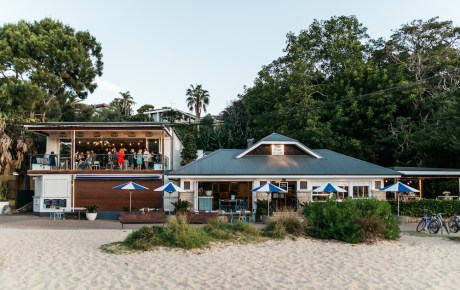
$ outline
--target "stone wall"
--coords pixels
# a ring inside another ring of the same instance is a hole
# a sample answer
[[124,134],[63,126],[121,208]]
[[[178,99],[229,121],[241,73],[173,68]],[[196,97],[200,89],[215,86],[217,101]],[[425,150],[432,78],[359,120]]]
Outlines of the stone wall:
[[190,211],[193,211],[194,207],[194,199],[193,197],[194,193],[192,192],[181,192],[180,195],[180,200],[186,200],[190,202],[191,204]]
[[384,191],[372,191],[372,197],[376,198],[378,200],[386,200],[386,192]]

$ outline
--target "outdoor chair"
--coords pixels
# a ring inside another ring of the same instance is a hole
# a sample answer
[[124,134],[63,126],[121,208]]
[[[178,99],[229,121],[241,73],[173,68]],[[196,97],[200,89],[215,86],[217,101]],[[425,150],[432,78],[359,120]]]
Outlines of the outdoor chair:
[[92,169],[96,169],[100,170],[100,162],[98,161],[94,161],[92,165]]
[[239,213],[239,217],[238,219],[239,221],[243,221],[246,222],[246,211],[243,209],[241,209]]

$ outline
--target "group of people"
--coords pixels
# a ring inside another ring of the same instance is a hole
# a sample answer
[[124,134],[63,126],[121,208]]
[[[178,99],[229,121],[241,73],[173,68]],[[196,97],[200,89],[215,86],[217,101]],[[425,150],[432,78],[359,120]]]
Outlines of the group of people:
[[86,158],[84,152],[76,152],[76,157],[77,167],[80,169],[92,169],[92,165],[94,161],[99,161],[101,166],[107,169],[139,169],[137,170],[146,169],[153,169],[155,163],[161,163],[161,155],[153,152],[149,152],[147,148],[143,150],[138,148],[137,153],[134,148],[129,149],[121,147],[118,151],[116,148],[105,148],[105,151],[99,153],[100,157],[98,160],[98,154],[92,150],[86,152]]
[[76,152],[75,156],[77,164],[77,168],[82,169],[90,169],[91,171],[93,162],[97,160],[97,154],[93,151],[95,150],[91,150],[86,152],[86,157],[83,151],[81,152]]

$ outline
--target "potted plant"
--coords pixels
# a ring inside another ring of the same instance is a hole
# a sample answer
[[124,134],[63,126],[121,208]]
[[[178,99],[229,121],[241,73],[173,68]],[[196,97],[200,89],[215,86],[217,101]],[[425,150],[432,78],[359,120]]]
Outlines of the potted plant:
[[[268,201],[266,200],[262,200],[258,199],[256,202],[257,209],[256,210],[256,217],[264,223],[268,223],[270,220],[270,215],[273,211],[272,204],[268,205],[267,206]],[[269,209],[269,213],[268,211]]]
[[3,183],[0,179],[0,214],[2,214],[4,209],[4,207],[9,205],[8,196],[8,188],[4,185],[3,184]]
[[97,206],[95,205],[87,205],[83,206],[86,208],[86,216],[87,220],[92,221],[94,221],[96,219],[97,215],[97,210],[96,212]]
[[191,206],[191,203],[189,201],[185,200],[180,200],[180,198],[177,202],[173,202],[172,205],[174,206],[176,213],[183,213],[188,211]]
[[212,183],[207,183],[205,186],[205,195],[208,196],[212,196]]

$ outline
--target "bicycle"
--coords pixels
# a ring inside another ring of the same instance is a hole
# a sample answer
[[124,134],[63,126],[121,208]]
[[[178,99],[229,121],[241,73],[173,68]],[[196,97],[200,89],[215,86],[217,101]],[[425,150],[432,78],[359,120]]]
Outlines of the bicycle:
[[451,232],[456,233],[459,231],[460,227],[460,216],[458,215],[453,215],[450,219],[448,223],[449,228]]
[[435,216],[434,220],[432,221],[432,225],[430,229],[430,233],[434,234],[438,233],[439,229],[445,228],[448,235],[450,233],[449,230],[447,223],[444,220],[442,216],[443,215],[446,213],[437,213]]
[[416,229],[417,232],[426,231],[427,227],[429,229],[431,229],[434,216],[434,215],[429,212],[429,211],[425,209],[424,211],[426,212],[424,216],[417,226]]

